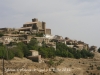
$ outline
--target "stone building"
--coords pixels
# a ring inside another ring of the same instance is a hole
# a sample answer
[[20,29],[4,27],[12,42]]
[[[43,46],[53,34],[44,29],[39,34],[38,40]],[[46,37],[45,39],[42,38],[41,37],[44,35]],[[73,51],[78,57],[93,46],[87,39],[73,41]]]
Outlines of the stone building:
[[57,35],[55,35],[52,39],[51,41],[62,43],[66,44],[66,40],[62,38],[64,37]]
[[63,38],[62,36],[56,35],[55,35],[53,39],[60,40],[64,39]]
[[33,37],[40,43],[42,43],[44,41],[46,44],[49,43],[50,39],[43,37]]
[[69,37],[65,37],[65,40],[70,40]]
[[29,50],[32,52],[32,56],[38,56],[39,55],[38,51],[34,50]]
[[11,38],[13,37],[8,36],[4,36],[1,38],[4,45],[6,44],[10,44],[8,43],[15,41]]
[[78,44],[73,46],[76,47],[77,50],[84,50],[82,49],[86,50],[89,50],[89,48],[88,44]]
[[23,27],[19,29],[20,33],[27,33],[25,34],[29,33],[27,34],[32,33],[41,33],[46,34],[46,23],[44,22],[37,21],[39,20],[35,18],[31,20],[33,21],[32,22],[28,22],[24,24],[23,23]]
[[38,40],[40,47],[42,43],[45,42],[45,44],[49,47],[53,47],[56,51],[56,42],[51,42],[51,39],[50,39],[43,37],[34,37],[35,40],[36,38],[37,42]]
[[89,50],[91,52],[97,52],[97,46],[91,46]]
[[60,39],[62,40],[57,40],[58,43],[62,43],[66,44],[66,40],[64,39]]
[[46,43],[47,47],[53,47],[56,51],[56,42],[49,42],[47,45]]
[[[16,42],[16,43],[20,42],[29,43],[30,41],[33,37],[32,35],[28,35],[18,34],[7,34],[2,37],[1,38],[3,41],[4,42],[6,43],[4,43],[5,45],[8,41],[8,45],[10,42]],[[5,42],[5,39],[7,41]]]
[[55,37],[52,35],[46,34],[42,36],[49,39],[53,39]]
[[32,54],[33,55],[26,57],[32,60],[33,61],[35,61],[41,63],[42,62],[41,57],[41,55],[39,55],[39,52],[35,50],[30,50]]
[[5,32],[13,31],[15,29],[11,28],[0,28],[0,31],[2,32],[6,31]]
[[51,35],[51,29],[46,29],[46,34]]
[[19,40],[19,35],[17,34],[10,34],[6,35],[12,38],[14,42],[18,42]]
[[84,45],[83,44],[79,44],[77,45],[76,46],[77,50],[81,50],[84,49]]
[[67,45],[67,47],[74,48],[74,45]]
[[72,40],[67,37],[65,38],[66,42],[66,45],[71,48],[75,48],[77,50],[81,50],[86,49],[84,50],[89,50],[89,45],[81,41],[73,40]]
[[84,44],[84,48],[85,50],[89,50],[89,45],[85,43]]
[[0,28],[0,32],[4,34],[8,34],[11,33],[9,34],[15,33],[13,34],[17,33],[16,34],[18,33],[18,29],[12,28]]

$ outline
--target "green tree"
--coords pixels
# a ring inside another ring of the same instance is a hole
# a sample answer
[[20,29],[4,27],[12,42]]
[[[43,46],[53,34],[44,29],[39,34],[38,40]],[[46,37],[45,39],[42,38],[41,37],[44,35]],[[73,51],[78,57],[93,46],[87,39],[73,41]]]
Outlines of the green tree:
[[16,48],[21,50],[20,54],[22,52],[25,58],[26,57],[30,55],[31,55],[31,53],[28,48],[27,45],[21,42],[17,44],[17,47],[19,48]]
[[97,67],[97,70],[100,70],[100,67]]
[[28,45],[28,49],[31,50],[35,49],[36,51],[38,48],[38,41],[35,39],[31,39],[31,40]]
[[0,33],[0,37],[4,36],[4,34],[2,33]]
[[48,47],[40,47],[38,50],[42,57],[47,58],[54,58],[55,56],[55,49],[51,47],[50,48]]
[[75,57],[76,59],[80,59],[81,58],[81,54],[79,50],[77,50],[76,54],[75,52]]
[[14,57],[14,55],[12,51],[6,48],[8,47],[4,46],[0,46],[0,58],[9,59],[15,58]]
[[85,50],[81,50],[82,59],[83,58],[87,58],[87,51]]
[[18,57],[23,58],[24,56],[23,52],[20,50],[18,50],[17,53],[18,53]]
[[55,49],[51,47],[49,48],[47,48],[48,56],[50,58],[54,58],[55,56]]
[[72,53],[68,52],[68,57],[73,58],[74,58],[74,55]]
[[44,40],[42,43],[42,47],[46,47],[46,44]]
[[41,49],[40,47],[38,51],[40,52],[40,53],[42,57],[47,58],[48,58],[48,53],[45,47],[41,47]]
[[15,54],[15,56],[20,57],[18,58],[23,58],[24,56],[23,52],[19,49],[18,49]]
[[0,46],[0,58],[2,58],[4,53],[4,47],[2,46]]
[[61,51],[58,49],[57,48],[55,53],[57,56],[61,56]]
[[6,55],[9,55],[5,58],[9,60],[14,58],[14,54],[13,51],[9,50],[8,49],[8,54]]
[[53,60],[50,59],[48,62],[49,65],[52,66],[53,66],[54,63]]
[[100,52],[100,47],[98,50],[99,54]]

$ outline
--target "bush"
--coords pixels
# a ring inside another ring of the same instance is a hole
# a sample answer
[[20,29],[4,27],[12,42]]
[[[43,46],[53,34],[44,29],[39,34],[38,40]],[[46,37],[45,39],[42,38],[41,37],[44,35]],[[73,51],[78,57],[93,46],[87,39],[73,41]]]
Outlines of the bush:
[[98,50],[99,54],[100,52],[100,47]]
[[0,33],[0,37],[4,36],[4,34]]
[[16,55],[17,57],[22,58],[24,57],[24,55],[22,51],[21,50],[17,50]]
[[97,67],[97,70],[100,70],[100,67]]
[[54,64],[53,60],[49,60],[48,63],[50,66],[53,66]]

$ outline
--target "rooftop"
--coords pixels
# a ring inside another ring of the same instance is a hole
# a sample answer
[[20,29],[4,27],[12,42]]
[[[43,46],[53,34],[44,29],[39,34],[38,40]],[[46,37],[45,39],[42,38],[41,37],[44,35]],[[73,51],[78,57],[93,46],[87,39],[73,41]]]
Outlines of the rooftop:
[[29,29],[33,27],[23,27],[18,30],[23,29]]
[[32,52],[37,52],[39,51],[33,50],[29,50]]
[[27,22],[23,25],[28,24],[33,24],[38,22]]

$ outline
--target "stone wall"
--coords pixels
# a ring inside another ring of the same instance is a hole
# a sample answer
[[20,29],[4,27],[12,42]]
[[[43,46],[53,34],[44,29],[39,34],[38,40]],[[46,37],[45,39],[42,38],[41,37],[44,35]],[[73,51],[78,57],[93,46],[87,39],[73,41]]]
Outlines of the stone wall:
[[46,34],[52,35],[51,34],[51,29],[46,29]]

